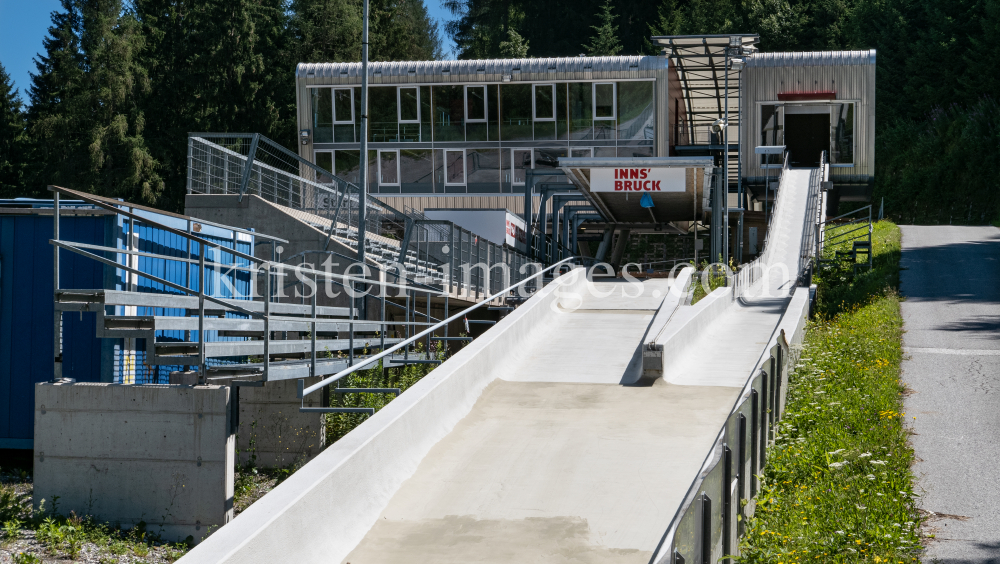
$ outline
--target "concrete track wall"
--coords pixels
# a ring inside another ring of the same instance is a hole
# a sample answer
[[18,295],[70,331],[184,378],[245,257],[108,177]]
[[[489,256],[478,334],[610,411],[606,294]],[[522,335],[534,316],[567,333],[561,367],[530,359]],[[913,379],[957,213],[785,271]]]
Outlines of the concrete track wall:
[[[767,340],[765,351],[750,373],[751,377],[741,393],[719,436],[665,534],[652,559],[656,564],[672,564],[676,562],[717,562],[726,554],[738,555],[738,541],[744,522],[753,515],[755,504],[753,497],[760,488],[756,476],[766,463],[765,454],[772,428],[781,418],[789,375],[796,363],[804,336],[810,301],[809,288],[800,287],[795,289],[785,313]],[[742,508],[741,500],[750,501]]]
[[554,281],[488,331],[354,430],[326,450],[234,520],[181,559],[182,564],[219,563],[340,562],[364,537],[401,484],[410,477],[433,446],[450,433],[457,423],[468,414],[486,387],[497,378],[499,368],[517,361],[545,317],[552,314],[557,299],[577,293],[582,294],[587,283],[582,267]]

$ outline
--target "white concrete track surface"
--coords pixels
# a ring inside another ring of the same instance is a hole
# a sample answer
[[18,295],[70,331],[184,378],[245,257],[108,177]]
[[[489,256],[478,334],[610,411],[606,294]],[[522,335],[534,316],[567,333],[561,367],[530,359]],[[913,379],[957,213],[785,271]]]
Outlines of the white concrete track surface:
[[798,268],[809,182],[818,182],[817,171],[791,170],[784,181],[774,224],[770,263],[786,263],[785,274],[761,281],[750,297],[734,302],[726,295],[725,312],[685,348],[671,371],[650,385],[630,385],[642,371],[642,346],[655,315],[673,315],[659,334],[666,334],[681,311],[704,311],[706,307],[676,305],[678,299],[666,299],[672,280],[576,282],[555,281],[378,413],[332,446],[186,556],[183,564],[281,561],[367,564],[414,563],[647,563],[697,475],[785,309]]
[[663,377],[670,383],[683,385],[743,387],[749,377],[751,369],[763,352],[772,331],[784,313],[792,292],[802,251],[803,229],[810,183],[819,182],[819,171],[814,169],[790,169],[783,180],[780,201],[767,243],[772,248],[766,268],[768,275],[758,281],[745,298],[738,300],[674,362]]
[[762,279],[752,297],[734,304],[685,354],[680,370],[646,388],[619,385],[660,299],[652,297],[666,291],[665,282],[646,281],[641,298],[627,298],[639,292],[623,282],[595,282],[598,295],[585,295],[582,302],[563,297],[558,306],[579,308],[547,319],[546,338],[534,343],[521,362],[512,363],[484,393],[471,412],[422,462],[413,477],[399,490],[368,535],[344,561],[385,564],[409,562],[646,562],[670,521],[787,306],[798,269],[809,183],[819,181],[817,170],[789,170],[775,221],[769,265],[786,264],[785,274]]

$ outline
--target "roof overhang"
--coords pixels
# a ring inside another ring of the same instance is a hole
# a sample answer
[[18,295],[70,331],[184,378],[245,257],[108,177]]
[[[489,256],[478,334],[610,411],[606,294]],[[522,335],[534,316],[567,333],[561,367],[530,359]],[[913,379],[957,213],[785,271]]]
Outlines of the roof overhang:
[[[559,166],[590,203],[610,222],[618,224],[662,224],[672,221],[692,220],[701,204],[701,199],[697,195],[704,190],[705,181],[699,171],[712,170],[715,166],[713,157],[633,157],[605,158],[565,157],[559,159]],[[684,191],[651,191],[609,192],[593,191],[591,184],[592,172],[596,169],[681,169],[685,170]],[[653,207],[642,207],[640,201],[646,193],[652,199]]]

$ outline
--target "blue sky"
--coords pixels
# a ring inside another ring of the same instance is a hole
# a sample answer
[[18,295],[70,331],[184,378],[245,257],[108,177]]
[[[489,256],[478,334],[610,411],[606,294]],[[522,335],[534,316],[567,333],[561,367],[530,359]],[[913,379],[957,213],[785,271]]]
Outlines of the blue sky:
[[[30,83],[29,72],[34,71],[33,56],[42,50],[42,41],[50,24],[50,13],[60,8],[59,0],[0,0],[0,61],[11,76],[23,100],[27,100],[26,90]],[[440,0],[424,0],[431,17],[441,22],[451,18],[450,13],[440,5]],[[446,57],[453,58],[454,42],[444,36]]]

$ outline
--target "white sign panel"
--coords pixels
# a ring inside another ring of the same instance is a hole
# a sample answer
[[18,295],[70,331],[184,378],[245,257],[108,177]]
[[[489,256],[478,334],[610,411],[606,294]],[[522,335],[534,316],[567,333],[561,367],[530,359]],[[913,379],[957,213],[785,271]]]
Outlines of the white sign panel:
[[686,169],[677,167],[662,168],[591,168],[590,188],[592,192],[686,192]]
[[506,228],[505,241],[507,245],[521,251],[526,251],[527,247],[525,225],[522,218],[509,212],[506,212]]

